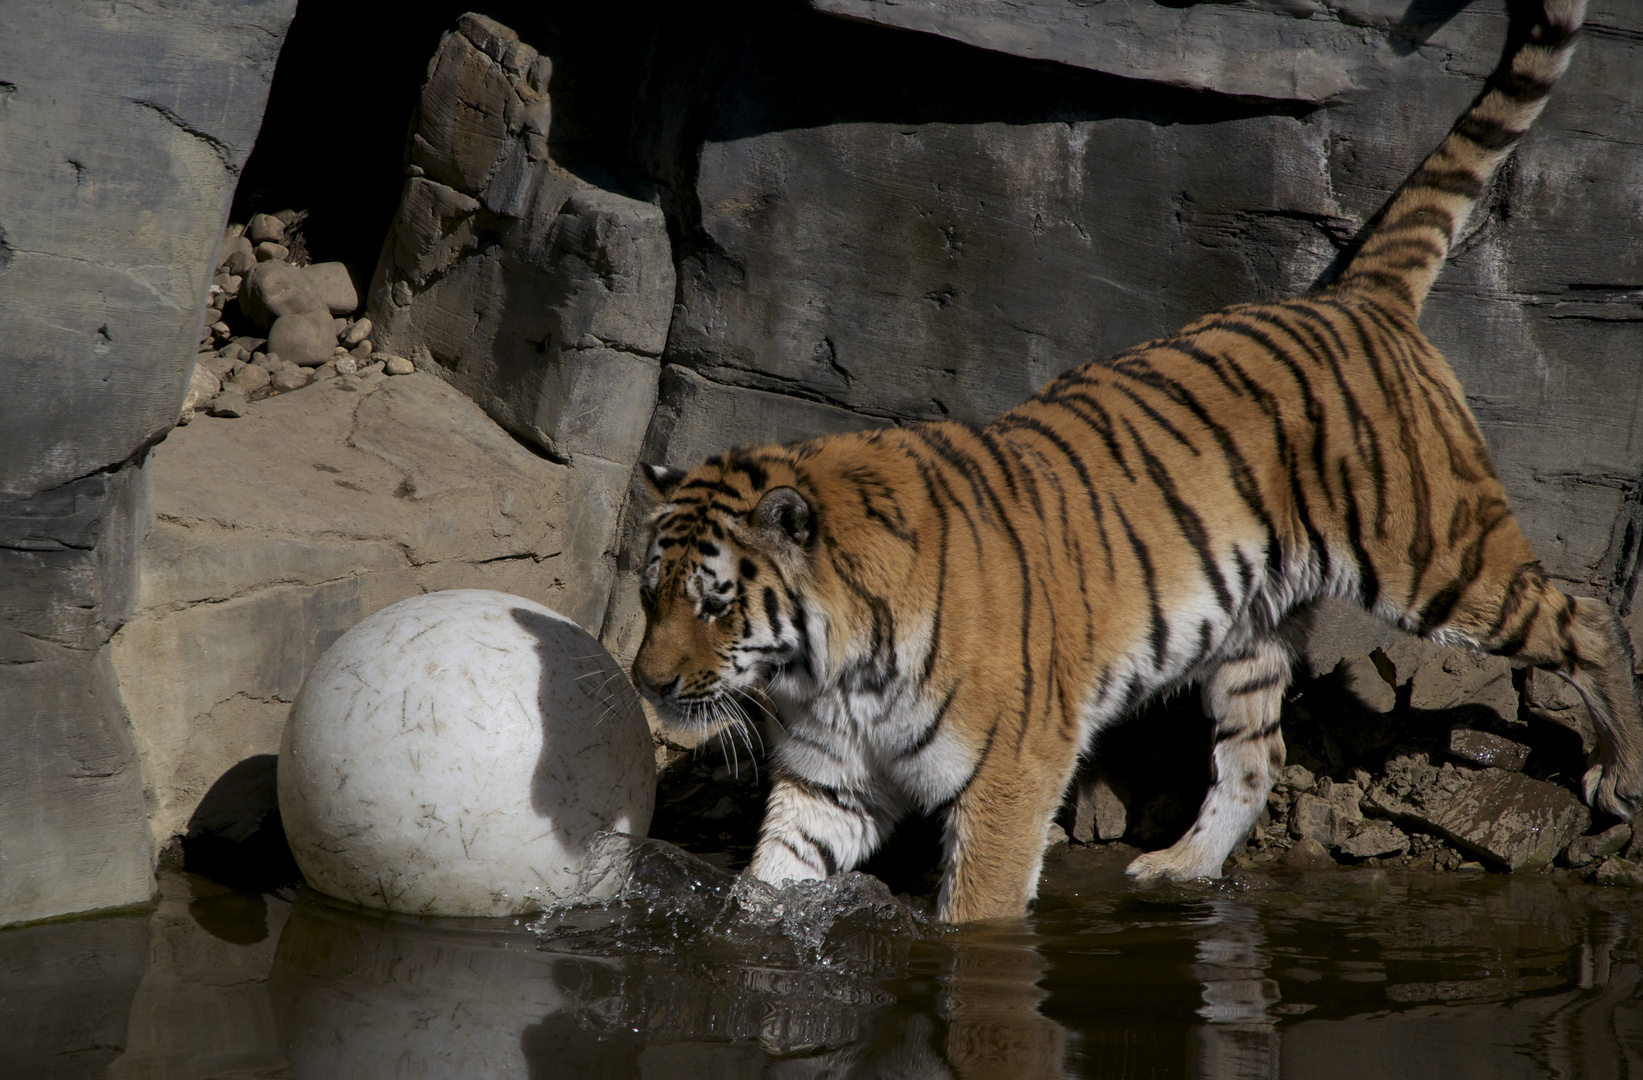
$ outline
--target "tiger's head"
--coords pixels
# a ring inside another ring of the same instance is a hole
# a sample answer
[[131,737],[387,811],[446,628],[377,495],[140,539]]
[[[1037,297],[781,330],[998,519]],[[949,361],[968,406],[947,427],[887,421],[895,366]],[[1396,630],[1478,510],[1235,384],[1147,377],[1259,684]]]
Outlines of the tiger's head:
[[646,629],[633,665],[634,682],[670,725],[683,730],[717,728],[746,714],[740,704],[749,693],[785,679],[812,675],[811,660],[823,620],[818,610],[805,602],[810,550],[816,535],[816,515],[790,464],[723,454],[689,472],[645,464],[640,468],[660,505],[651,519],[648,552],[639,579]]

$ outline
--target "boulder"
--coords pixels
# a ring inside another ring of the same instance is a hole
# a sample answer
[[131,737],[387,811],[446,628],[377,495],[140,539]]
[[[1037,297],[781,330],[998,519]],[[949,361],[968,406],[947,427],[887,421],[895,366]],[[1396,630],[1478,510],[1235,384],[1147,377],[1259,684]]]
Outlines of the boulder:
[[359,307],[358,293],[346,268],[340,261],[311,264],[301,269],[302,276],[310,288],[332,315],[350,314]]
[[269,326],[268,351],[300,367],[316,367],[333,358],[336,342],[329,314],[323,310],[299,312],[281,315]]
[[274,215],[264,213],[252,214],[246,225],[244,235],[252,246],[264,242],[281,243],[285,236],[286,224]]
[[1484,710],[1498,723],[1515,723],[1518,719],[1519,695],[1513,684],[1510,663],[1505,657],[1483,655],[1460,647],[1448,647],[1440,650],[1416,670],[1411,681],[1410,707],[1417,710],[1438,711],[1469,707]]
[[[238,298],[241,312],[266,331],[277,318],[292,314],[323,315],[325,324],[329,328],[331,316],[325,300],[315,289],[303,270],[282,262],[262,262],[244,276]],[[333,334],[330,343],[334,345],[335,339]]]
[[1585,831],[1591,820],[1588,810],[1565,788],[1502,769],[1486,768],[1474,773],[1455,771],[1458,781],[1447,785],[1436,783],[1401,796],[1387,784],[1372,789],[1366,797],[1375,810],[1390,817],[1409,820],[1509,870],[1534,869],[1547,864]]
[[1581,836],[1570,844],[1565,853],[1565,861],[1572,867],[1584,867],[1621,852],[1632,838],[1633,830],[1629,824],[1620,823],[1594,835]]
[[1595,884],[1633,887],[1643,887],[1643,864],[1618,857],[1610,857],[1599,866],[1593,878]]

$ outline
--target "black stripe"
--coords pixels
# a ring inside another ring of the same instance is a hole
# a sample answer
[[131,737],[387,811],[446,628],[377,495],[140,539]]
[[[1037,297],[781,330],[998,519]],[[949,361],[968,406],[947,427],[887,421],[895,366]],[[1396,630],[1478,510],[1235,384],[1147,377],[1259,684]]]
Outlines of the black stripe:
[[779,639],[781,632],[782,622],[777,595],[773,588],[767,587],[763,589],[763,606],[771,634]]
[[787,849],[799,862],[812,869],[822,869],[825,873],[826,869],[825,864],[818,868],[812,860],[800,851],[784,836],[772,836],[774,841]]
[[1509,71],[1496,71],[1486,82],[1486,88],[1496,89],[1510,98],[1514,103],[1523,104],[1539,100],[1547,96],[1553,87],[1553,82],[1528,75],[1524,75]]
[[[1227,428],[1215,420],[1185,385],[1154,370],[1132,373],[1130,377],[1159,391],[1190,411],[1196,420],[1212,434],[1228,465],[1235,490],[1247,509],[1269,536],[1276,530],[1253,470]],[[1218,357],[1193,347],[1190,353],[1182,346],[1170,345],[1171,349],[1206,364],[1213,363],[1219,372],[1221,363]],[[1250,396],[1250,388],[1234,390],[1241,397]],[[1222,372],[1228,386],[1233,385]]]
[[974,783],[994,744],[998,726],[997,716],[989,731],[986,741],[976,761],[969,774],[950,800],[949,805],[958,802]]
[[1233,605],[1225,580],[1214,558],[1207,531],[1200,516],[1181,498],[1179,491],[1164,465],[1151,452],[1139,434],[1126,418],[1124,423],[1153,483],[1157,486],[1184,537],[1197,554],[1205,577],[1209,580],[1221,610],[1231,615]]
[[[678,490],[701,488],[733,497],[739,499],[743,497],[743,493],[731,486],[721,481],[698,477],[686,480],[680,484]],[[680,502],[688,500],[672,500]]]
[[1287,684],[1288,674],[1283,671],[1254,678],[1228,690],[1227,693],[1234,696],[1245,696]]
[[1423,188],[1461,196],[1473,200],[1479,199],[1486,191],[1484,179],[1470,169],[1444,167],[1428,161],[1417,169],[1407,185],[1412,188]]
[[1111,416],[1097,399],[1079,389],[1070,386],[1049,397],[1041,397],[1040,401],[1061,406],[1095,431],[1102,440],[1115,464],[1119,467],[1126,479],[1133,482],[1135,478],[1129,467],[1116,436]]
[[1345,495],[1345,527],[1358,569],[1358,601],[1366,610],[1373,608],[1379,597],[1379,577],[1362,537],[1362,525],[1356,495],[1351,487],[1347,461],[1343,458],[1339,463],[1340,482]]
[[1487,120],[1468,112],[1455,125],[1452,131],[1486,150],[1499,151],[1509,147],[1524,134],[1524,130],[1510,128],[1494,120]]
[[1155,670],[1162,670],[1167,656],[1168,628],[1163,619],[1157,586],[1156,577],[1149,553],[1135,533],[1121,507],[1115,503],[1114,508],[1142,572],[1143,585],[1149,598],[1149,612],[1152,625],[1150,633],[1153,649]]
[[1059,450],[1071,465],[1085,492],[1104,545],[1107,549],[1107,563],[1110,577],[1115,576],[1110,547],[1107,537],[1100,497],[1083,459],[1072,445],[1051,427],[1029,416],[1010,414],[997,421],[1002,426],[1030,431],[1037,434]]
[[916,755],[926,748],[941,730],[944,719],[957,693],[960,682],[955,682],[946,695],[931,721],[911,746],[897,754],[894,760],[898,762]]
[[1035,682],[1035,667],[1032,662],[1030,637],[1032,621],[1032,607],[1031,570],[1023,543],[996,492],[980,473],[979,462],[958,450],[945,436],[930,425],[920,425],[909,430],[955,467],[965,472],[978,498],[989,500],[1000,524],[1015,550],[1020,575],[1022,612],[1020,629],[1022,661],[1022,697],[1024,710],[1031,704]]

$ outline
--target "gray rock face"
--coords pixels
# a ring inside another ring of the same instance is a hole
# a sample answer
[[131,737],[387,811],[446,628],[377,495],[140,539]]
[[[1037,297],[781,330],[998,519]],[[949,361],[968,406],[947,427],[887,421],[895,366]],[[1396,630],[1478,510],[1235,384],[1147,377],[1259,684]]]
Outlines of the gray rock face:
[[154,8],[98,8],[27,0],[8,5],[0,55],[0,277],[7,300],[0,308],[0,343],[9,380],[0,415],[0,690],[10,730],[7,753],[0,756],[0,833],[6,837],[0,880],[0,924],[146,900],[152,890],[142,779],[110,663],[108,640],[131,609],[138,541],[147,526],[147,477],[140,467],[144,448],[173,426],[184,400],[233,186],[260,123],[274,61],[295,7],[293,0],[226,7],[196,0]]

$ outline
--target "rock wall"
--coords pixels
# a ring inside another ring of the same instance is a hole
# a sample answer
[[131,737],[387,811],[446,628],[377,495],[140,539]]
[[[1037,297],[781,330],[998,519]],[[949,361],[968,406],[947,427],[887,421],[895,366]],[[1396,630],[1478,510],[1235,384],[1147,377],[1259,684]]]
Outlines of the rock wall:
[[8,750],[0,758],[0,925],[147,900],[152,888],[141,779],[110,659],[108,641],[130,612],[136,588],[136,552],[150,513],[145,451],[172,426],[188,384],[204,298],[236,179],[256,133],[279,47],[295,0],[264,0],[229,7],[193,0],[157,7],[69,5],[23,0],[7,5],[0,43],[0,200],[0,359],[9,387],[0,407],[0,705]]
[[[654,384],[655,405],[643,440],[599,444],[613,478],[638,450],[681,466],[738,441],[797,438],[852,427],[940,418],[986,420],[1069,366],[1157,335],[1229,302],[1286,295],[1326,279],[1367,221],[1476,94],[1505,41],[1504,4],[1430,9],[1391,0],[1276,4],[1036,3],[1004,12],[976,0],[812,0],[809,10],[745,4],[720,21],[655,10],[601,14],[562,4],[525,34],[548,51],[539,55],[496,24],[468,17],[429,67],[401,211],[373,288],[371,313],[398,352],[422,346],[439,371],[519,435],[571,461],[556,402],[607,401],[606,426],[636,431]],[[1638,392],[1643,389],[1643,252],[1627,227],[1643,197],[1643,159],[1626,116],[1643,106],[1643,23],[1629,5],[1599,0],[1572,72],[1506,171],[1434,292],[1424,324],[1462,376],[1528,532],[1555,577],[1630,610],[1638,553]],[[579,345],[563,312],[566,294],[621,314],[620,362],[589,329]],[[631,653],[636,613],[622,576],[603,625],[607,644]],[[586,289],[591,262],[568,259],[568,241],[652,296]],[[587,184],[636,225],[587,229]],[[619,21],[631,46],[616,56],[605,46]],[[638,502],[613,550],[632,542]]]

